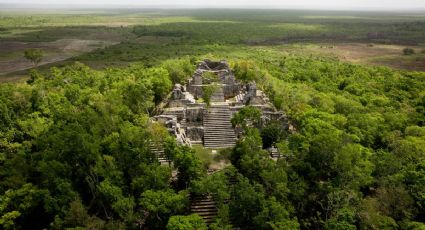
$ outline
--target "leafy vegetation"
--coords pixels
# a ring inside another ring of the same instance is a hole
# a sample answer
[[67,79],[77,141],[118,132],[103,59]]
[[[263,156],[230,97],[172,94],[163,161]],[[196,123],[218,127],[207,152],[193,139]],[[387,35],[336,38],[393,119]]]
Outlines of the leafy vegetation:
[[[202,219],[190,213],[190,195],[214,194],[219,214],[209,229],[326,229],[423,229],[425,220],[425,92],[425,73],[351,64],[332,57],[285,51],[279,42],[311,40],[392,42],[406,44],[423,42],[423,20],[381,15],[373,17],[368,13],[357,13],[357,18],[344,18],[336,12],[324,12],[327,16],[312,16],[311,12],[273,11],[249,11],[224,10],[220,11],[165,11],[171,17],[133,27],[102,28],[106,30],[121,30],[139,37],[74,58],[90,64],[133,63],[125,67],[111,67],[95,70],[82,63],[75,63],[40,71],[31,71],[28,82],[0,84],[0,229],[208,229]],[[232,165],[207,177],[206,168],[211,160],[206,150],[178,145],[163,126],[150,122],[149,117],[156,114],[156,106],[166,99],[174,83],[184,83],[193,72],[197,59],[228,59],[237,78],[244,82],[257,81],[257,87],[265,92],[276,107],[285,113],[293,130],[289,132],[282,123],[262,123],[260,110],[248,106],[233,116],[232,123],[243,134],[234,148],[222,151],[220,157],[228,159]],[[160,165],[150,147],[152,143],[163,143],[165,153],[173,162],[172,167]],[[263,148],[278,146],[284,157],[274,162]],[[31,26],[54,25],[56,21],[39,16]],[[89,21],[107,20],[115,21],[123,15],[92,17]],[[3,21],[1,33],[22,25]],[[57,24],[67,20],[86,20],[79,17],[58,18]],[[83,31],[88,28],[71,27],[59,29],[65,31],[76,30]],[[21,16],[9,16],[8,20],[31,20]]]
[[404,48],[403,50],[403,54],[406,55],[411,55],[415,54],[415,50],[410,48]]
[[36,66],[42,61],[43,54],[41,50],[37,49],[27,49],[29,50],[25,50],[24,55],[26,59],[30,61]]
[[211,99],[214,93],[219,89],[218,85],[214,84],[210,84],[212,85],[207,85],[202,87],[202,98],[205,103],[209,106],[211,102]]

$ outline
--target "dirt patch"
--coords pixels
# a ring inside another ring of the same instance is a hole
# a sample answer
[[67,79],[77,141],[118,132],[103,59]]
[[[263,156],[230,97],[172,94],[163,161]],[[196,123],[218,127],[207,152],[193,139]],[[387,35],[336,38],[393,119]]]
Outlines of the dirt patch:
[[402,52],[402,48],[397,46],[387,45],[379,45],[355,43],[356,44],[349,44],[321,45],[313,50],[324,53],[332,54],[336,54],[340,58],[352,62],[358,63],[363,62],[365,58],[367,59],[385,56],[394,55],[400,55]]
[[219,160],[221,161],[211,163],[209,166],[209,169],[216,171],[218,171],[222,170],[231,165],[232,164],[228,161],[224,160]]
[[110,45],[116,44],[116,42],[96,40],[65,39],[64,39],[62,39],[52,42],[18,42],[0,41],[0,53],[4,54],[0,58],[0,75],[4,75],[9,73],[28,69],[33,67],[33,64],[24,58],[23,54],[26,49],[33,48],[37,48],[43,50],[44,54],[43,60],[39,65],[44,65],[65,60],[83,53],[91,51],[98,48],[103,48]]
[[403,50],[407,46],[393,45],[370,44],[356,43],[352,43],[348,44],[325,44],[307,48],[314,52],[336,56],[341,60],[342,60],[358,64],[375,65],[383,65],[398,69],[414,70],[419,71],[425,71],[425,54],[422,53],[422,48],[417,46],[408,47],[415,49],[416,53],[415,55],[403,55]]

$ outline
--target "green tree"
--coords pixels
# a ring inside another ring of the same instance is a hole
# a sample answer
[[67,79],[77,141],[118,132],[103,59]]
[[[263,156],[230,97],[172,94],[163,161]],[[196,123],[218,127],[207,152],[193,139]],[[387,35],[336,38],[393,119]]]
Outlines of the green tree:
[[260,70],[255,63],[251,61],[244,60],[236,63],[233,66],[234,71],[236,78],[244,82],[248,82],[255,81],[261,78],[262,74]]
[[159,68],[152,68],[146,73],[147,75],[150,79],[152,86],[152,90],[154,93],[154,100],[155,104],[159,104],[162,100],[164,100],[166,97],[170,92],[172,88],[172,81],[171,81],[167,71],[165,69]]
[[261,135],[263,144],[263,148],[267,149],[268,148],[276,144],[285,138],[286,138],[287,134],[283,126],[283,123],[278,121],[271,121],[261,129]]
[[336,216],[326,221],[324,228],[324,229],[335,230],[356,230],[357,228],[355,224],[355,213],[352,211],[348,209],[341,209]]
[[179,188],[184,189],[189,187],[192,181],[199,179],[203,175],[204,171],[202,166],[202,162],[196,156],[194,150],[186,146],[180,146],[176,151],[174,161],[174,165],[179,173],[177,174],[178,180],[178,184]]
[[161,190],[157,191],[149,190],[142,193],[139,204],[145,209],[148,215],[146,224],[151,228],[164,228],[167,223],[169,218],[174,215],[178,215],[183,213],[187,207],[189,202],[188,197],[186,192],[184,191],[177,193],[171,190]]
[[411,55],[415,54],[415,50],[411,48],[404,48],[403,50],[403,54],[406,55]]
[[26,49],[24,53],[25,58],[30,61],[36,66],[42,61],[43,56],[43,52],[39,49]]
[[49,191],[39,189],[32,184],[24,184],[21,188],[14,190],[12,189],[8,190],[0,196],[0,225],[5,229],[15,229],[17,225],[27,228],[46,228],[51,220],[46,218],[50,213],[44,206],[50,197]]
[[211,103],[211,98],[214,93],[219,89],[219,87],[218,85],[213,83],[214,84],[207,85],[202,87],[202,98],[207,105],[208,107]]
[[259,128],[261,124],[261,110],[255,107],[251,106],[247,106],[243,108],[239,111],[239,112],[234,115],[231,120],[233,127],[238,127],[243,129],[244,130],[255,127],[255,128]]
[[169,220],[167,226],[166,225],[167,230],[207,230],[208,228],[204,221],[203,220],[200,216],[196,214],[191,214],[193,215],[185,216],[172,216]]

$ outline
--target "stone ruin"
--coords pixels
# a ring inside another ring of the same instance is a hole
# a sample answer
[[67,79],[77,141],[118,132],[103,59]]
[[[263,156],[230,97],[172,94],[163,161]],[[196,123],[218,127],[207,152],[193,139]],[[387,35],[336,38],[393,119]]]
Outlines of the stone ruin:
[[[244,107],[249,105],[259,108],[262,112],[262,117],[264,121],[285,119],[284,114],[276,110],[262,90],[257,89],[255,82],[244,84],[235,79],[235,77],[230,67],[226,61],[222,61],[216,62],[208,60],[203,60],[198,66],[193,76],[186,85],[176,84],[164,110],[162,114],[153,118],[155,121],[163,123],[168,129],[170,133],[176,137],[179,143],[185,145],[202,144],[204,147],[216,149],[233,147],[236,143],[237,133],[231,124],[231,119],[234,114]],[[209,106],[202,102],[203,88],[208,85],[213,84],[206,76],[215,78],[214,84],[218,86],[211,98],[211,102]]]

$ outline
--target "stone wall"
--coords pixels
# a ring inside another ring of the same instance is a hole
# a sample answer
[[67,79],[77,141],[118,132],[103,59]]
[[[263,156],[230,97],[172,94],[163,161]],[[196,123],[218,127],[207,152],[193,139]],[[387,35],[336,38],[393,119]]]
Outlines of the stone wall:
[[186,119],[187,123],[201,123],[203,122],[204,114],[204,109],[203,107],[200,107],[196,108],[187,108],[186,111]]
[[241,85],[237,83],[229,85],[224,85],[223,89],[224,95],[226,99],[234,97],[239,94],[239,93],[241,89]]
[[187,87],[188,92],[190,92],[194,97],[196,99],[202,98],[203,91],[202,86],[203,85],[196,85],[190,82],[188,86]]
[[192,141],[197,142],[201,142],[203,141],[204,131],[204,127],[200,126],[201,127],[187,127],[186,132],[186,136]]

